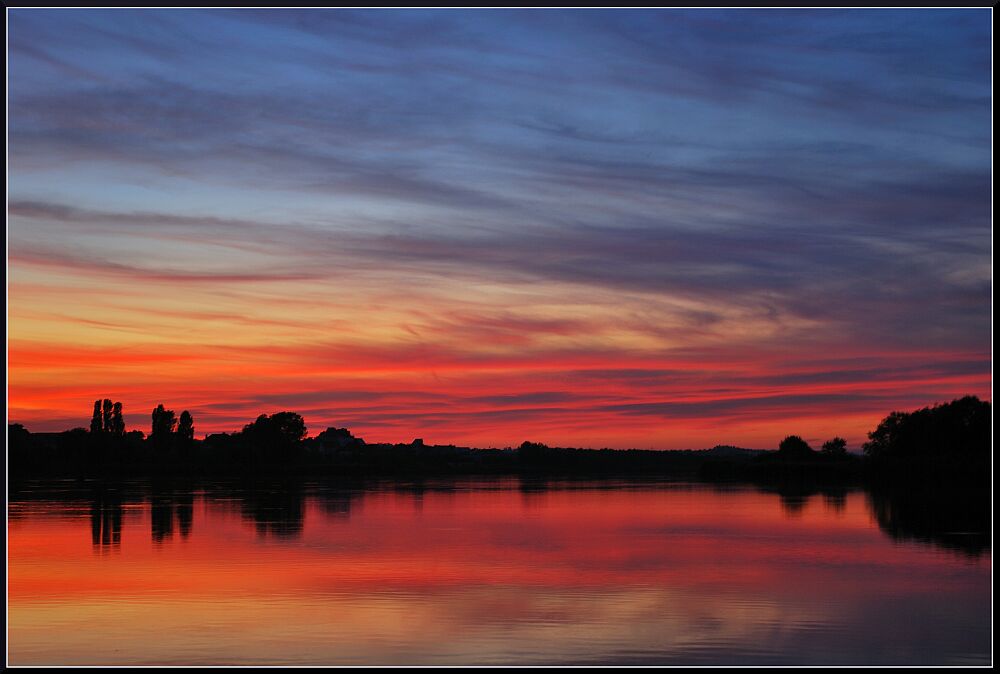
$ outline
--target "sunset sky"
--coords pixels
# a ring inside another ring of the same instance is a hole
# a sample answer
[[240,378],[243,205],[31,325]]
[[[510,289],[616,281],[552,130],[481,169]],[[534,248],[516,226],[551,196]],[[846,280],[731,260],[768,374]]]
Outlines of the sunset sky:
[[299,411],[313,435],[329,426],[347,427],[367,440],[507,446],[528,439],[561,445],[693,449],[722,443],[767,448],[794,432],[816,445],[837,434],[855,450],[884,415],[972,394],[991,400],[991,10],[631,11],[8,10],[8,419],[40,432],[87,425],[95,397],[123,401],[127,428],[148,431],[155,404],[193,413],[197,434],[237,429],[262,412]]

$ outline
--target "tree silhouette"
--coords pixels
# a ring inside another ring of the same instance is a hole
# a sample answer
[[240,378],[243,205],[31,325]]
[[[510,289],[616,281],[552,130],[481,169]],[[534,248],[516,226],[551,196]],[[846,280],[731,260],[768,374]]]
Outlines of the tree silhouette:
[[979,400],[976,396],[967,396],[947,403],[923,408],[910,413],[895,411],[884,418],[877,428],[868,434],[869,440],[863,447],[865,454],[876,459],[900,457],[970,457],[984,458],[990,456],[991,414],[989,402]]
[[101,434],[104,430],[102,410],[102,401],[100,399],[95,400],[93,413],[90,428],[91,433],[97,435]]
[[520,461],[525,462],[534,462],[542,460],[549,451],[549,447],[543,443],[539,443],[525,440],[517,449],[517,454]]
[[194,438],[194,432],[193,419],[190,413],[186,409],[180,414],[177,430],[177,434],[180,441],[186,444],[192,442]]
[[108,433],[112,431],[113,425],[112,416],[113,418],[113,404],[111,399],[103,399],[103,428],[104,432]]
[[21,423],[8,424],[8,433],[7,437],[8,455],[10,463],[15,464],[24,461],[27,457],[31,440],[31,434]]
[[301,452],[300,441],[306,436],[306,428],[303,418],[297,413],[284,411],[270,415],[262,414],[254,421],[244,427],[242,435],[249,446],[255,459],[259,459],[280,457],[285,458],[297,457]]
[[113,405],[111,415],[111,426],[106,430],[116,437],[124,437],[125,433],[125,425],[122,414],[122,409],[123,407],[121,402],[115,402]]
[[790,435],[785,438],[779,443],[778,454],[784,457],[791,458],[805,458],[813,456],[815,453],[809,445],[800,436],[794,435]]
[[152,412],[152,424],[150,438],[154,445],[159,449],[167,448],[171,445],[172,436],[177,422],[175,414],[172,410],[166,410],[161,402]]
[[846,440],[838,436],[822,444],[822,453],[827,455],[836,456],[841,456],[846,454]]

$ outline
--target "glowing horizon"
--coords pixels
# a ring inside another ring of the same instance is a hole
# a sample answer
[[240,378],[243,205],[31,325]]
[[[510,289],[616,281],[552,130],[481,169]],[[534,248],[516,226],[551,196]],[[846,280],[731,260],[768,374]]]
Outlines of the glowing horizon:
[[94,398],[121,400],[128,428],[147,431],[156,404],[194,415],[197,436],[240,428],[259,414],[287,410],[302,414],[312,436],[331,425],[372,441],[513,447],[525,439],[563,446],[676,449],[728,444],[769,449],[794,432],[815,446],[838,434],[855,450],[884,415],[973,395],[992,400],[992,288],[990,11],[983,10],[735,11],[470,11],[37,10],[9,8],[8,291],[8,420],[37,433],[87,425]]

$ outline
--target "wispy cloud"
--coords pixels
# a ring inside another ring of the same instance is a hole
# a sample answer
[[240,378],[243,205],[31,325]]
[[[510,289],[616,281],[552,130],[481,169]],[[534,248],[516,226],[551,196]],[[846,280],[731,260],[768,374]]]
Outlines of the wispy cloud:
[[[467,10],[16,10],[11,11],[9,236],[12,410],[26,418],[64,418],[76,399],[50,398],[52,382],[84,369],[83,385],[118,387],[152,403],[152,390],[183,395],[180,377],[199,373],[195,396],[206,428],[220,427],[257,406],[285,401],[324,416],[338,411],[375,432],[430,424],[445,436],[500,440],[505,423],[568,439],[620,424],[622,437],[688,445],[655,425],[665,419],[697,426],[713,418],[749,439],[754,414],[766,425],[828,409],[850,426],[897,405],[968,391],[988,395],[991,293],[990,31],[985,10]],[[154,357],[104,372],[87,367],[81,342],[99,349],[151,350]],[[165,374],[155,368],[164,345],[191,355]],[[327,376],[351,381],[331,388]]]

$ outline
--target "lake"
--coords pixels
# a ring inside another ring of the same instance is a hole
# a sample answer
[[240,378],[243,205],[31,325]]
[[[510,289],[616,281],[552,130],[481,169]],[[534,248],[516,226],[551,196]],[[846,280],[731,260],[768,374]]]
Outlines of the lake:
[[11,665],[358,665],[587,664],[680,665],[762,664],[987,665],[991,663],[991,544],[979,515],[956,525],[954,516],[928,515],[924,502],[856,489],[785,492],[750,486],[661,481],[542,481],[516,479],[316,483],[305,481],[184,483],[40,481],[11,484],[8,507],[8,658]]

